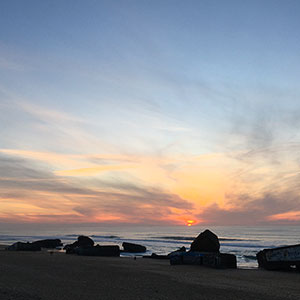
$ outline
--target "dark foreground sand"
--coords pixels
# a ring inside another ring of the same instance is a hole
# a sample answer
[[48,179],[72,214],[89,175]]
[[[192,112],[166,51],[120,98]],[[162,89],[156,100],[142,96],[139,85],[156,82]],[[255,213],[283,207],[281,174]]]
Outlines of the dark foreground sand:
[[57,300],[64,299],[192,299],[272,299],[300,299],[300,273],[294,272],[290,273],[259,270],[218,270],[197,266],[170,266],[168,261],[147,259],[92,257],[84,257],[69,255],[61,253],[36,252],[38,253],[0,251],[0,299],[11,300],[26,299],[30,300],[45,299]]

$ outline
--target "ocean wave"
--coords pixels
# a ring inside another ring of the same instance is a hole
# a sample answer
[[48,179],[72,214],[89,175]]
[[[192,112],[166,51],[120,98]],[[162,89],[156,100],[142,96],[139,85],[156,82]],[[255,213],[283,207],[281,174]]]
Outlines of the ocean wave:
[[0,238],[0,240],[13,239],[25,239],[36,240],[47,239],[51,239],[60,238],[56,236],[38,236],[22,235],[17,235],[19,236],[13,235],[6,235],[8,236],[1,235]]
[[243,255],[244,258],[251,260],[257,260],[256,256],[254,255]]
[[235,238],[219,238],[219,241],[235,241],[250,242],[256,242],[260,240],[256,239],[251,239]]
[[114,235],[91,235],[92,238],[105,239],[121,239],[121,237]]
[[158,239],[162,240],[160,239],[173,240],[177,240],[192,241],[196,238],[195,237],[191,237],[175,236],[165,236],[159,237],[155,236],[157,237],[150,237],[154,239]]
[[174,244],[186,244],[190,245],[190,242],[182,240],[181,241],[175,240],[171,240],[155,239],[123,239],[123,241],[130,241],[135,242],[133,241],[140,242],[146,242],[157,243]]
[[[221,244],[221,246],[225,247],[229,247],[246,248],[254,248],[259,249],[266,248],[266,246],[265,245],[257,244],[240,243],[228,243],[226,244]],[[271,248],[277,247],[272,245],[273,246],[267,246]]]
[[[151,237],[151,238],[158,239],[175,240],[182,241],[180,240],[187,241],[192,241],[196,238],[195,237],[185,236],[164,236],[158,237],[160,236]],[[222,242],[231,241],[251,242],[260,241],[256,239],[252,239],[234,238],[229,238],[225,237],[225,238],[222,237],[218,239],[220,240],[218,241]]]
[[[120,239],[120,237],[115,235],[88,235],[92,238],[109,239]],[[67,234],[62,238],[67,239],[72,238],[76,238],[81,235],[83,234]]]

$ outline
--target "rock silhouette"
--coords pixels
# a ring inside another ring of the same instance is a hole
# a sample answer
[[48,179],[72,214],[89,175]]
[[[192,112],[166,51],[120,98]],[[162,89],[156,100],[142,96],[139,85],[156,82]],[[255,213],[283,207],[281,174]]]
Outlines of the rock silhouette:
[[169,253],[167,256],[170,257],[174,255],[179,255],[177,254],[185,253],[186,252],[186,248],[184,246],[179,249],[175,251]]
[[108,245],[102,246],[98,245],[94,246],[94,241],[90,238],[86,236],[79,236],[75,242],[71,244],[66,245],[64,248],[66,250],[66,254],[76,254],[82,256],[120,256],[120,249],[118,245]]
[[28,243],[21,242],[17,242],[13,244],[12,245],[7,247],[6,250],[13,251],[40,251],[41,249],[41,247],[37,244],[26,242]]
[[300,244],[295,244],[297,245],[292,245],[267,249],[263,249],[256,254],[257,261],[260,268],[264,268],[268,270],[293,270],[293,267],[300,271]]
[[39,240],[32,243],[34,245],[36,245],[42,248],[47,248],[51,249],[59,247],[63,245],[60,239],[46,239],[44,240]]
[[77,241],[74,242],[74,243],[66,245],[63,249],[67,251],[65,252],[68,254],[76,253],[75,249],[79,247],[82,248],[87,247],[91,247],[94,245],[94,241],[90,238],[86,236],[78,236]]
[[124,251],[125,252],[135,253],[146,252],[146,247],[141,245],[135,244],[133,243],[123,242],[122,247],[123,245]]
[[219,252],[220,246],[219,240],[217,235],[210,231],[211,230],[206,229],[206,230],[198,235],[194,240],[191,245],[190,251],[209,252]]

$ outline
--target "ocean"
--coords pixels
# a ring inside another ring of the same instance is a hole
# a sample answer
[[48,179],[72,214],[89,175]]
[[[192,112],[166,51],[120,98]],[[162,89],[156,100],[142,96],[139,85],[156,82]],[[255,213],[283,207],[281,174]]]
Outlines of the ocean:
[[[192,241],[198,234],[206,229],[209,229],[219,236],[221,247],[220,252],[236,254],[239,268],[257,268],[256,253],[265,248],[270,248],[300,243],[300,226],[257,226],[253,227],[239,226],[164,226],[150,226],[126,225],[118,226],[114,225],[110,226],[101,224],[93,225],[88,225],[84,224],[80,225],[31,225],[2,224],[0,228],[0,244],[9,245],[18,241],[29,242],[41,239],[52,238],[60,238],[64,244],[71,243],[76,240],[78,235],[85,235],[89,236],[97,243],[104,245],[117,245],[121,246],[124,241],[141,244],[147,247],[146,255],[157,254],[166,254],[179,248],[184,246],[188,249]],[[135,254],[122,254],[122,256],[130,256]]]

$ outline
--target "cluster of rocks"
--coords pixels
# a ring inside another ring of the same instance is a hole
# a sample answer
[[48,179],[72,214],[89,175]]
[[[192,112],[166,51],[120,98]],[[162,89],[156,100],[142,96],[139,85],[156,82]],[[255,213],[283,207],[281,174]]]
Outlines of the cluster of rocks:
[[33,242],[25,242],[27,243],[21,242],[17,242],[7,247],[6,250],[13,251],[41,251],[42,248],[50,249],[54,249],[55,248],[60,247],[63,245],[60,239],[44,239],[46,240],[41,240]]
[[[213,233],[208,229],[198,235],[191,244],[190,250],[188,252],[201,252],[207,253],[205,252],[212,253],[219,253],[220,245],[219,241],[218,236]],[[167,255],[158,255],[154,253],[153,252],[151,256],[144,256],[144,258],[151,258],[166,259],[170,259],[170,257],[178,255],[182,255],[183,253],[187,253],[186,247],[183,246],[177,250],[172,252]]]
[[66,251],[66,254],[78,254],[77,251],[80,248],[89,248],[94,246],[94,241],[90,238],[86,236],[81,236],[83,235],[79,236],[78,235],[77,241],[76,241],[71,244],[69,244],[65,245],[63,249]]
[[120,249],[118,245],[105,246],[95,245],[94,241],[90,238],[86,236],[79,236],[75,242],[71,244],[66,245],[63,249],[66,250],[66,254],[74,254],[86,256],[120,256]]
[[176,251],[170,253],[168,256],[172,265],[184,264],[201,265],[217,268],[237,268],[236,256],[232,254],[224,253],[220,253],[220,245],[218,236],[209,230],[208,229],[198,235],[191,244],[190,250],[187,252],[185,248],[182,248]]
[[135,253],[146,252],[146,247],[136,244],[125,242],[122,243],[123,249],[122,249],[117,245],[103,245],[105,246],[98,245],[94,245],[94,241],[90,238],[86,236],[79,236],[75,242],[67,245],[63,248],[65,249],[67,254],[73,254],[89,256],[120,256],[120,252],[126,252]]
[[[208,229],[198,235],[191,244],[189,252],[183,247],[166,255],[158,255],[154,253],[150,256],[142,256],[147,258],[164,259],[169,259],[172,265],[183,264],[193,264],[204,265],[219,268],[236,268],[236,257],[232,254],[220,253],[220,245],[218,236],[209,230]],[[90,237],[81,235],[72,244],[68,244],[63,248],[66,252],[66,254],[74,254],[88,256],[120,256],[120,252],[135,253],[143,253],[147,250],[145,246],[132,243],[124,242],[122,245],[123,249],[120,249],[119,245],[96,245]],[[39,251],[43,248],[55,248],[63,246],[60,239],[47,239],[28,243],[18,242],[6,248],[7,250],[16,251]]]
[[[65,245],[63,249],[66,251],[66,254],[73,254],[89,256],[120,256],[120,252],[135,253],[142,253],[147,251],[146,247],[141,245],[125,242],[122,243],[123,250],[117,245],[95,245],[94,241],[90,237],[81,235],[82,236],[78,236],[77,240],[71,244]],[[53,249],[64,246],[63,245],[60,239],[46,239],[33,242],[17,242],[7,247],[6,246],[6,250],[13,251],[41,251],[42,248]]]
[[213,267],[218,268],[236,268],[237,266],[236,256],[232,254],[220,253],[220,245],[218,236],[209,230],[208,229],[198,235],[191,244],[190,250],[188,252],[184,246],[177,250],[172,252],[167,255],[158,255],[154,253],[150,256],[143,256],[144,258],[165,259],[169,259],[171,265],[187,264],[196,265],[201,265]]

